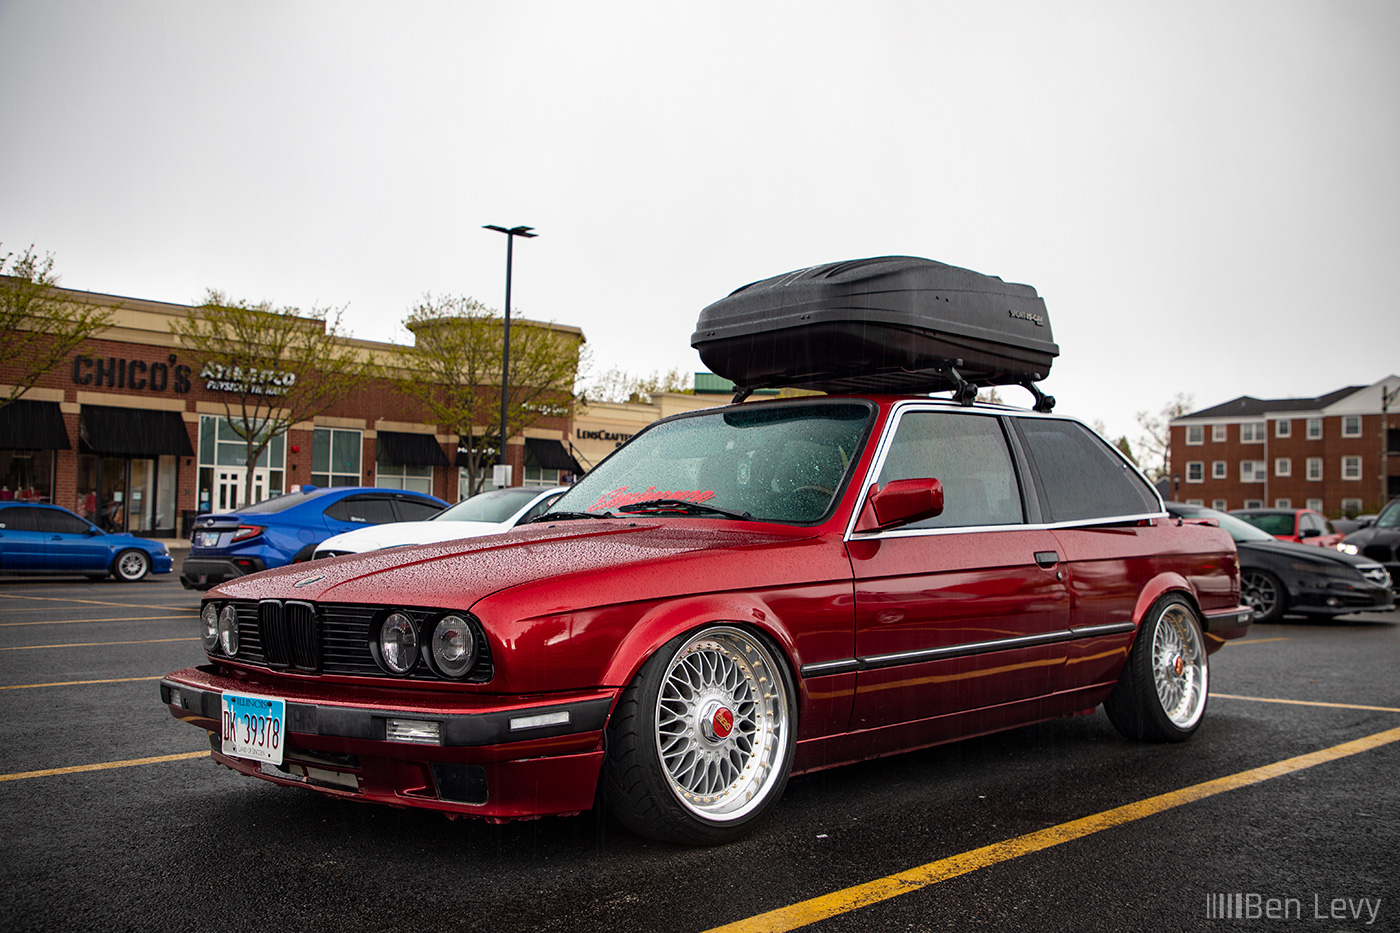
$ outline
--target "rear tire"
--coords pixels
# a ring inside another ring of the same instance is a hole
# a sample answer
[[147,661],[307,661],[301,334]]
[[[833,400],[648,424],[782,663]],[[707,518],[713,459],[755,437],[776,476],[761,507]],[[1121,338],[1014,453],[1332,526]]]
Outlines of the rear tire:
[[1116,730],[1131,739],[1161,742],[1181,742],[1190,737],[1201,724],[1208,699],[1208,662],[1203,635],[1197,613],[1182,597],[1172,594],[1158,599],[1145,617],[1118,683],[1103,705]]
[[1286,611],[1288,600],[1287,592],[1280,580],[1273,574],[1266,571],[1252,569],[1243,571],[1241,582],[1241,600],[1252,608],[1253,612],[1251,621],[1255,624],[1268,624],[1278,621]]
[[631,831],[657,840],[702,845],[722,844],[744,836],[772,810],[782,796],[794,756],[796,731],[796,693],[790,674],[778,655],[756,634],[736,626],[714,625],[674,638],[647,661],[621,696],[608,727],[608,754],[603,773],[603,798],[609,810]]

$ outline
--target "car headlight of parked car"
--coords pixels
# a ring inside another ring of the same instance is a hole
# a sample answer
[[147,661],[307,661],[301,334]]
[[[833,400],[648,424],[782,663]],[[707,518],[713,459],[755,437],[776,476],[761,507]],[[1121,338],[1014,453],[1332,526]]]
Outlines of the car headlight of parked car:
[[1345,542],[1341,542],[1336,545],[1336,549],[1340,552],[1353,556],[1359,555],[1359,548],[1354,544],[1349,544]]
[[201,613],[201,634],[204,647],[206,651],[212,653],[217,650],[219,639],[219,630],[218,626],[219,614],[217,605],[213,603],[206,603],[203,607]]

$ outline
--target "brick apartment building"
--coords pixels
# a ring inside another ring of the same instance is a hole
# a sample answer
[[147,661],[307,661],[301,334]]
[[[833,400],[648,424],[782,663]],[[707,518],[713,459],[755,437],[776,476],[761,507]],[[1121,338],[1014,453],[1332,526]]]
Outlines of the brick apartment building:
[[1316,398],[1262,400],[1246,396],[1177,418],[1170,423],[1170,468],[1171,498],[1222,510],[1260,507],[1311,508],[1334,518],[1372,512],[1400,493],[1400,377],[1392,375],[1369,386],[1348,386]]

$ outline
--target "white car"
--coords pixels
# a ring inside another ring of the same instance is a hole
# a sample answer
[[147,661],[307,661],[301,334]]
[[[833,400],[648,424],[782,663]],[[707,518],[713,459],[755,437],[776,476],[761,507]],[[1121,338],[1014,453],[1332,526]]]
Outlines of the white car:
[[327,538],[316,547],[312,559],[371,551],[386,548],[438,542],[498,533],[542,515],[569,486],[545,487],[510,487],[486,491],[461,501],[427,520],[397,522],[360,528]]

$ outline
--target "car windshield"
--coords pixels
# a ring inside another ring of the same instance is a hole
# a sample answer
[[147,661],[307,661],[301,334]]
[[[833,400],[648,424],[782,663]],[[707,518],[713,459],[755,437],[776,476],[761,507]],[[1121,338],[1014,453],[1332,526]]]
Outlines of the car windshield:
[[1204,508],[1171,508],[1171,513],[1183,518],[1194,519],[1211,519],[1217,521],[1220,527],[1228,533],[1236,543],[1256,541],[1276,541],[1275,537],[1256,526],[1234,515]]
[[541,493],[542,489],[525,487],[515,487],[486,491],[465,499],[429,519],[433,521],[466,521],[499,523],[507,520]]
[[1400,528],[1400,499],[1396,499],[1389,504],[1379,515],[1374,524],[1376,527],[1387,528]]
[[1271,535],[1278,536],[1291,535],[1295,534],[1294,513],[1255,513],[1241,512],[1236,515],[1250,524],[1259,528]]
[[830,512],[873,421],[874,406],[856,401],[823,401],[733,406],[661,422],[645,430],[593,469],[556,503],[550,513],[597,514],[613,512],[708,517],[728,512],[755,520],[802,524],[820,521]]

